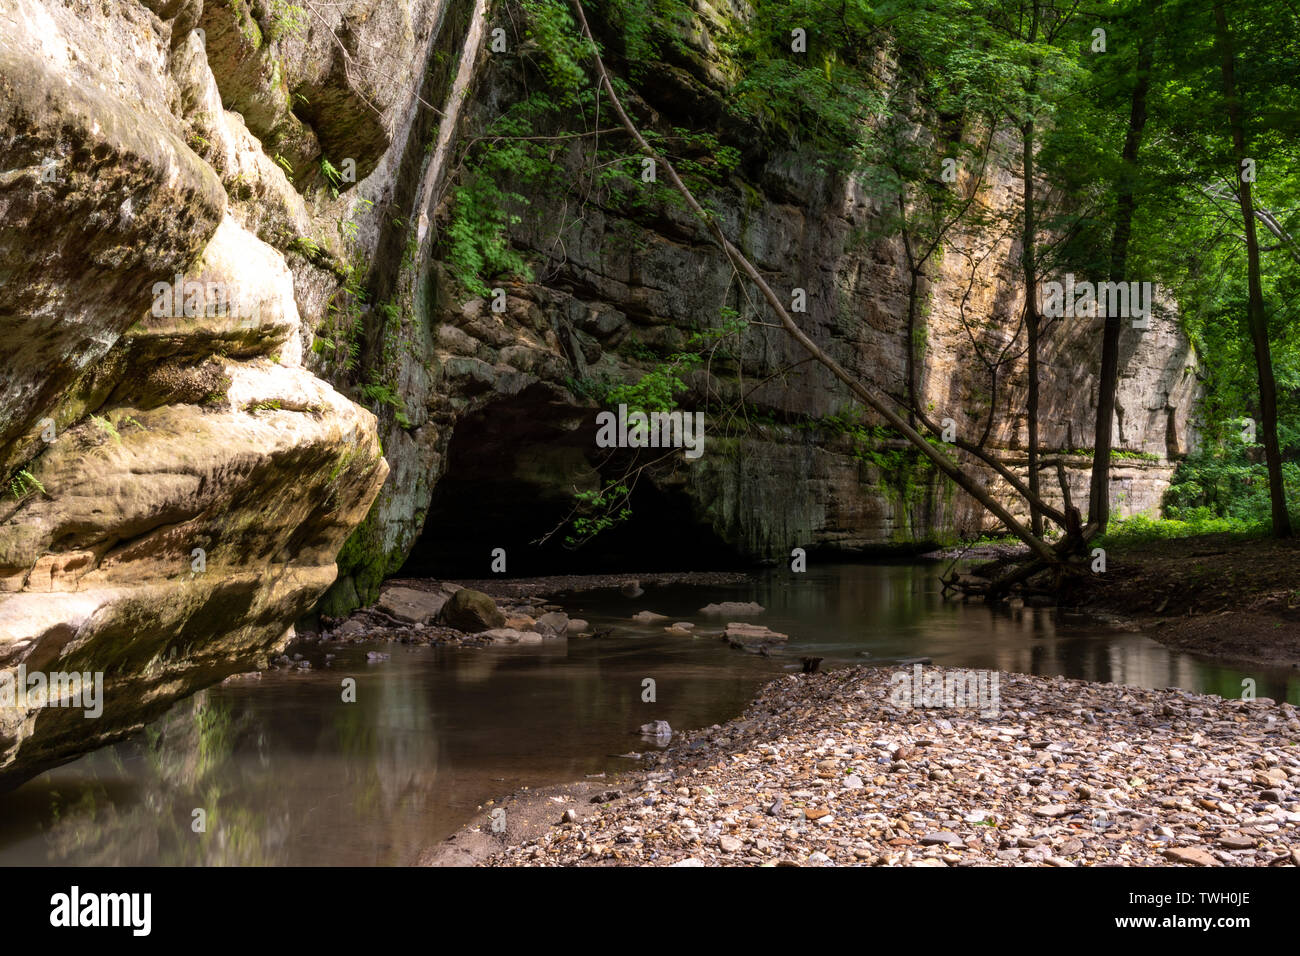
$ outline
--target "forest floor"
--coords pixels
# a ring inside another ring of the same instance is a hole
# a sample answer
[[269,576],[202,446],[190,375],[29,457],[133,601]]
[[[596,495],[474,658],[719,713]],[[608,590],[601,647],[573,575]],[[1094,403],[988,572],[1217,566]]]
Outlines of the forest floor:
[[1225,535],[1108,544],[1105,573],[1089,576],[1070,604],[1121,615],[1149,636],[1172,648],[1223,662],[1300,667],[1300,540],[1240,539]]
[[644,755],[644,769],[601,780],[517,793],[486,807],[467,827],[420,857],[423,865],[553,866],[675,865],[1076,866],[1119,865],[1300,866],[1300,722],[1294,705],[1267,700],[1239,701],[1171,689],[1159,690],[1004,673],[997,675],[996,707],[914,708],[897,700],[899,669],[850,667],[812,675],[786,675],[767,684],[744,714],[724,725],[675,736],[668,750]]

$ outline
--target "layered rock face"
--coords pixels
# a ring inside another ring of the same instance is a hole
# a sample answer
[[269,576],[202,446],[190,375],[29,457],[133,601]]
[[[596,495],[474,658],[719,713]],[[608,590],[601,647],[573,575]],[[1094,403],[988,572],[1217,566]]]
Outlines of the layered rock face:
[[[537,84],[535,44],[515,35],[504,12],[474,8],[457,72],[433,160],[422,165],[418,187],[372,194],[421,224],[412,255],[383,284],[398,307],[377,318],[368,335],[396,342],[391,359],[366,358],[403,397],[402,421],[380,408],[385,446],[396,477],[340,561],[342,577],[324,606],[335,612],[374,596],[378,581],[407,563],[407,570],[487,574],[492,547],[526,558],[572,507],[574,492],[592,492],[630,466],[597,449],[592,384],[633,382],[685,345],[690,330],[718,326],[724,310],[771,323],[701,227],[677,204],[654,197],[634,209],[592,186],[590,169],[609,162],[563,121],[531,130],[560,142],[550,155],[560,172],[541,184],[521,179],[499,183],[525,200],[508,231],[510,246],[533,264],[533,281],[496,277],[494,298],[471,296],[450,276],[446,233],[466,171],[439,161],[452,122],[455,142],[469,144]],[[844,389],[780,330],[754,324],[694,373],[683,406],[707,412],[711,437],[703,457],[641,474],[630,530],[609,532],[588,561],[671,568],[700,559],[786,561],[792,547],[841,553],[931,541],[988,529],[987,514],[886,440],[865,447],[843,423],[856,412]],[[652,132],[722,129],[746,154],[739,168],[705,196],[730,235],[780,291],[806,293],[805,329],[842,364],[878,390],[900,394],[906,377],[907,270],[901,241],[882,228],[889,202],[856,180],[827,170],[813,151],[772,147],[764,134],[723,118],[733,73],[715,40],[744,25],[745,6],[701,4],[659,63],[640,64],[629,101]],[[1001,235],[953,234],[923,292],[923,403],[969,438],[988,430],[988,444],[1011,468],[1026,468],[1026,390],[1018,243]],[[1195,356],[1170,313],[1156,312],[1147,330],[1124,330],[1112,497],[1117,514],[1157,510],[1176,459],[1194,444]],[[1086,506],[1091,461],[1078,451],[1092,445],[1102,322],[1070,318],[1050,324],[1043,343],[1040,431],[1043,452],[1064,455],[1074,503]],[[979,199],[991,215],[1013,209],[1023,186],[1009,161],[990,174]],[[533,573],[567,566],[553,535],[548,556],[510,569]],[[481,35],[503,24],[510,39],[503,53],[486,48]],[[1043,492],[1055,504],[1063,499],[1054,474],[1044,473]],[[981,357],[1008,355],[995,383]],[[1008,489],[986,471],[987,482],[1014,501]]]
[[[0,54],[0,459],[6,488],[0,503],[0,671],[25,673],[103,675],[102,713],[89,719],[82,707],[42,705],[39,695],[0,706],[0,782],[8,783],[143,726],[179,698],[237,671],[258,667],[288,640],[294,623],[336,579],[335,554],[366,513],[387,475],[374,416],[303,366],[304,349],[341,272],[336,208],[304,197],[328,137],[313,130],[313,114],[296,111],[289,90],[333,116],[336,147],[371,169],[389,144],[386,123],[410,95],[401,81],[380,90],[352,78],[329,39],[316,49],[264,15],[261,27],[241,0],[126,0],[114,4],[13,0],[4,4]],[[405,39],[388,45],[418,61],[432,29],[433,9],[410,3],[398,19],[375,17],[375,25]]]
[[[295,620],[315,606],[334,614],[375,598],[380,580],[412,560],[486,575],[493,548],[506,547],[512,572],[547,570],[557,551],[532,548],[572,509],[574,491],[593,491],[630,465],[596,446],[596,386],[633,382],[726,314],[768,320],[694,221],[662,196],[630,207],[590,188],[592,144],[555,119],[551,180],[500,184],[527,201],[506,231],[510,247],[533,265],[531,281],[491,277],[500,295],[476,297],[452,276],[449,232],[472,143],[538,83],[536,46],[515,10],[481,0],[349,0],[327,4],[261,0],[4,0],[0,16],[0,477],[0,669],[103,673],[104,715],[90,720],[73,708],[0,709],[0,782],[11,782],[141,726],[178,698],[279,652]],[[785,559],[792,547],[847,553],[982,529],[980,510],[881,441],[865,446],[848,422],[846,392],[778,330],[753,324],[692,373],[683,405],[710,421],[704,456],[648,469],[635,490],[632,521],[606,535],[596,558],[638,567]],[[851,178],[825,171],[812,152],[781,148],[729,119],[724,138],[745,145],[743,163],[706,196],[728,231],[781,291],[805,290],[804,327],[848,368],[879,389],[900,392],[905,375],[906,272],[898,239],[880,235],[884,201]],[[952,241],[925,292],[926,403],[967,434],[989,422],[990,443],[1014,465],[1024,457],[1024,363],[1002,369],[995,393],[971,341],[992,354],[1012,340],[1019,308],[1013,242]],[[1125,333],[1119,445],[1150,458],[1119,463],[1114,494],[1122,512],[1155,506],[1174,456],[1189,449],[1194,358],[1170,317],[1155,316],[1150,331]],[[703,4],[661,63],[643,64],[630,98],[651,131],[717,127],[734,74],[714,40],[748,16],[743,6]],[[1059,323],[1045,340],[1043,447],[1065,451],[1091,443],[1098,322]],[[1021,184],[1003,168],[984,192],[989,209],[1008,208]],[[1086,458],[1073,458],[1076,500],[1086,485]]]

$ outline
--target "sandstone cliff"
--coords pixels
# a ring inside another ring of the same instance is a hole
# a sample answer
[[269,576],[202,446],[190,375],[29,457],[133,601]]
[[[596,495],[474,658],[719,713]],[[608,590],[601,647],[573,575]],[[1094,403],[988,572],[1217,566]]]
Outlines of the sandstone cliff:
[[[244,4],[174,0],[112,4],[8,0],[0,6],[0,277],[0,452],[7,492],[0,504],[0,668],[104,674],[104,714],[91,720],[72,707],[0,708],[0,777],[15,779],[138,728],[181,696],[265,660],[336,577],[336,552],[367,510],[386,476],[374,416],[303,367],[303,347],[336,280],[327,247],[339,244],[332,210],[310,202],[303,187],[322,138],[290,108],[280,45],[263,35]],[[293,84],[327,106],[360,163],[373,164],[388,135],[367,101],[391,105],[407,93],[401,83],[380,91],[352,82],[326,46],[299,56],[316,71]],[[408,27],[405,40],[416,59],[419,40]]]
[[[404,406],[378,410],[393,477],[340,560],[341,579],[323,606],[332,613],[371,599],[381,578],[401,568],[486,573],[492,547],[521,559],[509,570],[538,572],[582,565],[551,538],[541,553],[534,546],[572,506],[574,491],[592,491],[628,466],[597,451],[592,384],[633,381],[681,348],[692,330],[719,326],[724,312],[770,322],[697,224],[663,192],[632,202],[591,174],[627,145],[617,132],[594,144],[588,130],[568,116],[535,119],[531,132],[564,143],[549,153],[553,173],[541,180],[505,175],[499,188],[518,197],[508,245],[532,265],[532,280],[495,279],[506,308],[466,290],[449,269],[446,232],[457,216],[456,188],[469,180],[463,165],[446,163],[447,143],[472,144],[545,81],[544,57],[518,13],[474,4],[459,62],[445,67],[450,93],[426,162],[403,183],[362,183],[360,193],[390,205],[409,233],[386,244],[410,252],[375,262],[371,284],[393,307],[367,316],[363,373],[392,384]],[[632,523],[587,551],[586,563],[680,566],[682,561],[786,560],[792,547],[847,552],[941,540],[984,530],[987,516],[887,439],[865,448],[843,424],[853,409],[842,388],[779,330],[754,325],[693,374],[684,406],[707,411],[713,439],[701,460],[645,474],[634,495]],[[632,103],[649,128],[692,161],[707,162],[707,146],[682,146],[686,130],[715,129],[744,156],[737,169],[708,186],[708,200],[732,236],[778,289],[807,291],[806,327],[842,364],[882,390],[901,392],[905,371],[906,270],[901,242],[882,233],[883,201],[859,180],[828,168],[814,151],[775,143],[762,129],[740,126],[724,107],[736,74],[723,53],[729,31],[744,30],[745,4],[699,4],[693,22],[669,27],[660,60],[631,64],[618,59],[617,34],[604,25],[609,56],[634,77]],[[990,443],[1012,467],[1024,468],[1026,431],[1024,361],[1001,370],[995,399],[963,318],[989,354],[1011,344],[1021,303],[1014,240],[971,235],[950,242],[925,299],[926,399],[936,417],[952,417],[965,434],[981,430],[992,409]],[[1194,442],[1195,358],[1173,315],[1163,313],[1145,331],[1125,330],[1116,445],[1125,454],[1112,471],[1112,496],[1119,514],[1156,510],[1176,458]],[[1090,447],[1097,387],[1099,320],[1075,320],[1056,324],[1043,347],[1042,448],[1067,453]],[[1009,163],[991,173],[981,201],[994,213],[1012,208],[1022,185]],[[1074,453],[1068,473],[1075,500],[1085,502],[1090,460]],[[506,49],[493,52],[483,37],[500,26]],[[1059,503],[1054,478],[1045,491]]]
[[[591,384],[631,382],[728,311],[761,321],[729,267],[681,209],[657,197],[631,206],[590,187],[592,154],[560,118],[534,132],[558,136],[550,181],[503,184],[523,201],[508,246],[532,265],[531,281],[499,279],[507,307],[499,313],[452,274],[447,233],[473,141],[538,83],[536,47],[516,9],[479,0],[355,0],[321,5],[268,0],[0,0],[0,458],[7,494],[0,503],[0,667],[105,673],[105,715],[89,721],[76,710],[0,711],[0,776],[13,780],[140,727],[181,696],[265,660],[313,605],[335,614],[374,597],[380,580],[410,561],[486,574],[491,548],[508,547],[515,571],[547,569],[568,553],[553,547],[530,568],[530,545],[570,508],[574,490],[593,489],[624,466],[597,453]],[[884,441],[866,448],[849,428],[845,393],[777,330],[754,326],[693,373],[684,404],[717,416],[705,457],[650,473],[636,491],[633,520],[596,557],[637,564],[783,559],[792,546],[846,552],[980,531],[983,515]],[[881,201],[860,183],[729,119],[719,134],[743,154],[738,168],[711,184],[709,198],[730,233],[779,288],[807,290],[807,327],[845,366],[887,391],[903,382],[905,279],[900,243],[878,233]],[[990,395],[960,317],[972,316],[986,345],[1005,343],[1018,307],[1010,240],[977,252],[974,238],[947,251],[925,311],[927,401],[968,429],[990,414]],[[1170,317],[1157,317],[1150,332],[1125,332],[1119,447],[1142,454],[1113,472],[1122,511],[1156,506],[1173,456],[1187,450],[1195,390],[1190,349]],[[636,106],[659,135],[720,124],[733,73],[718,40],[744,25],[745,7],[699,3],[662,62],[641,64],[634,81]],[[1076,322],[1047,339],[1043,445],[1065,451],[1090,444],[1096,375],[1096,327]],[[992,404],[992,443],[1015,465],[1024,449],[1023,369],[1007,374]],[[1021,186],[1004,168],[986,193],[989,207],[1007,206]],[[1087,460],[1078,457],[1071,476],[1081,496]]]

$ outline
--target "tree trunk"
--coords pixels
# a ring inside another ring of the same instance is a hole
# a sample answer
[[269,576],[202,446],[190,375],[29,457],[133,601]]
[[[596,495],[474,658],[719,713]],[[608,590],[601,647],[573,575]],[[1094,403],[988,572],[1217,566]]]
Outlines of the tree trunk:
[[[1039,312],[1037,296],[1036,237],[1036,216],[1034,183],[1035,167],[1034,147],[1035,141],[1035,122],[1030,112],[1032,108],[1031,99],[1036,87],[1036,80],[1031,78],[1026,89],[1026,115],[1021,122],[1023,194],[1022,264],[1025,291],[1025,307],[1027,334],[1027,373],[1028,383],[1027,408],[1028,482],[1030,497],[1031,532],[1038,538],[1043,535],[1043,516],[1035,501],[1040,498],[1038,461],[1039,453],[1038,427],[1039,399]],[[1037,42],[1040,12],[1040,0],[1032,0],[1031,19],[1027,40],[1031,45]]]
[[[1144,29],[1139,31],[1135,85],[1132,92],[1129,121],[1122,153],[1122,161],[1110,255],[1110,281],[1124,282],[1132,222],[1137,205],[1134,190],[1138,155],[1147,118],[1146,104],[1153,58],[1154,40]],[[1109,522],[1110,498],[1110,456],[1112,445],[1112,432],[1119,372],[1119,346],[1123,317],[1107,314],[1104,326],[1088,518],[1085,541],[1106,530]],[[1141,12],[1142,19],[1150,22],[1158,5],[1151,3]]]
[[1038,436],[1039,385],[1038,341],[1039,323],[1036,266],[1034,175],[1034,151],[1035,132],[1033,120],[1021,126],[1023,157],[1024,202],[1022,245],[1022,264],[1026,297],[1027,357],[1028,397],[1027,402],[1028,481],[1030,494],[1031,530],[1034,535],[1041,537],[1043,530],[1042,514],[1034,500],[1040,497],[1038,466],[1039,449]]
[[1279,538],[1291,537],[1291,527],[1282,480],[1281,457],[1277,431],[1277,405],[1276,388],[1260,274],[1259,251],[1250,183],[1243,180],[1244,161],[1248,158],[1243,112],[1235,87],[1234,53],[1231,36],[1222,0],[1217,0],[1214,7],[1216,34],[1215,38],[1221,64],[1228,117],[1231,128],[1236,162],[1235,178],[1245,231],[1248,266],[1248,323],[1257,367],[1261,421],[1269,481],[1273,536]]

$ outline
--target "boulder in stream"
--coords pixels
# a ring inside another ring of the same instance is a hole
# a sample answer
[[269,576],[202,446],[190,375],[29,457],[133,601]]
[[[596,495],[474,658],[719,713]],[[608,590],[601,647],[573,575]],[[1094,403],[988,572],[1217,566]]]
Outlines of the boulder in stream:
[[502,628],[505,623],[505,616],[490,596],[482,592],[466,588],[459,590],[443,605],[438,619],[441,624],[470,633],[478,633],[495,628]]
[[537,620],[537,628],[544,636],[561,638],[566,636],[572,623],[564,612],[552,611],[540,616]]
[[417,624],[426,624],[435,620],[451,596],[448,591],[441,589],[429,591],[403,587],[388,587],[382,593],[378,602],[378,608],[397,620]]

